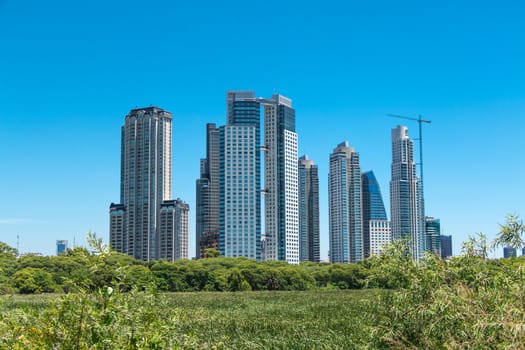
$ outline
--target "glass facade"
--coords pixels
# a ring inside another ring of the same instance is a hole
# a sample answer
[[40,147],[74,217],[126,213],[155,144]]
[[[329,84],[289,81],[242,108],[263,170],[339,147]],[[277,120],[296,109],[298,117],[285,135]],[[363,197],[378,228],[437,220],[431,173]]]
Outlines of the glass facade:
[[[174,216],[175,220],[168,229],[166,221],[162,227],[160,220],[166,215],[166,208],[162,205],[171,198],[172,164],[172,114],[158,107],[134,108],[125,118],[125,123],[121,130],[121,203],[110,205],[110,245],[117,251],[142,260],[153,260],[167,257],[168,251],[170,258],[187,257],[187,239],[181,238],[172,238],[174,231],[187,236],[187,216],[182,215]],[[185,248],[186,253],[181,253]],[[185,208],[189,210],[186,203]],[[161,205],[163,210],[161,214]]]
[[[218,248],[218,236],[210,233],[217,233],[219,230],[219,193],[220,137],[220,131],[213,122],[206,125],[206,158],[201,160],[200,178],[196,181],[196,259],[201,257],[205,248]],[[217,242],[213,241],[213,237],[217,237]],[[201,237],[205,238],[201,243]]]
[[362,180],[362,196],[363,218],[363,245],[364,257],[366,258],[371,255],[371,228],[370,221],[375,220],[386,221],[387,219],[386,213],[379,185],[373,171],[369,171],[362,174],[361,178]]
[[291,100],[281,95],[273,95],[271,99],[258,99],[264,107],[265,189],[265,260],[282,260],[295,264],[299,263],[299,224],[298,191],[298,170],[297,166],[298,152],[297,135],[295,131],[295,111],[292,107]]
[[310,161],[306,155],[299,159],[298,164],[299,192],[299,228],[300,250],[300,262],[309,261],[320,262],[320,246],[319,237],[320,233],[319,220],[319,189],[318,168],[311,159]]
[[68,241],[66,240],[58,240],[56,241],[57,255],[62,255],[66,253],[68,245]]
[[342,263],[357,262],[364,258],[363,239],[362,205],[361,174],[359,159],[359,154],[345,141],[336,147],[330,157],[329,188],[329,215],[330,253],[330,261],[334,263],[338,262]]
[[441,255],[441,235],[440,220],[432,217],[425,217],[425,251],[431,252],[440,257]]
[[409,239],[411,252],[414,259],[419,260],[423,254],[425,247],[425,229],[423,199],[421,193],[421,183],[419,178],[416,173],[416,164],[413,159],[413,142],[409,137],[408,132],[408,128],[404,126],[399,126],[392,130],[392,160],[390,190],[391,212],[391,226],[393,239]]
[[261,186],[260,171],[260,104],[255,98],[253,92],[227,92],[227,125],[219,128],[219,249],[222,256],[237,257],[241,256],[261,260],[261,202],[259,190]]

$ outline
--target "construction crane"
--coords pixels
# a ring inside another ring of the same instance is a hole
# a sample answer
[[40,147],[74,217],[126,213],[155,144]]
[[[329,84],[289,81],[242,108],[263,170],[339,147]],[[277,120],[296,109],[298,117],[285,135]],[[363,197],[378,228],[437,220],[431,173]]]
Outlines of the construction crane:
[[426,123],[430,124],[432,120],[428,120],[422,119],[421,115],[420,115],[416,118],[398,115],[392,114],[388,114],[386,115],[390,117],[403,119],[410,120],[418,122],[419,126],[419,133],[418,137],[419,145],[419,151],[420,163],[419,161],[420,171],[421,182],[422,194],[423,192],[423,142],[422,127],[422,123]]

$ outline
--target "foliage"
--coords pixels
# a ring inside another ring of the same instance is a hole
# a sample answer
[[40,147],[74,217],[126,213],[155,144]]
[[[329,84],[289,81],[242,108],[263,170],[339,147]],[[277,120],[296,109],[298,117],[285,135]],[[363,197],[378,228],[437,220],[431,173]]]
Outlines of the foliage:
[[508,247],[513,248],[517,250],[525,245],[525,241],[523,237],[522,237],[525,233],[525,225],[518,215],[512,214],[507,214],[505,224],[500,224],[500,230],[496,238],[493,243],[493,247]]
[[370,340],[368,334],[369,326],[367,300],[374,295],[374,291],[358,292],[352,291],[264,292],[158,294],[151,290],[141,291],[134,289],[126,293],[108,289],[102,289],[95,293],[78,292],[65,295],[47,301],[42,304],[35,298],[28,302],[18,299],[16,308],[8,309],[0,306],[0,348],[21,349],[39,348],[58,349],[347,349],[365,347]]
[[507,265],[485,259],[482,255],[473,255],[465,254],[448,262],[439,260],[434,255],[429,255],[411,271],[408,285],[393,293],[384,293],[376,303],[378,312],[374,315],[373,347],[380,348],[409,349],[440,349],[444,348],[457,349],[507,348],[523,349],[525,342],[525,277],[523,261],[519,269],[512,269]]
[[468,256],[477,256],[483,258],[481,259],[485,259],[488,257],[489,245],[486,235],[480,232],[473,236],[469,236],[468,240],[463,243],[462,248],[462,253]]
[[29,294],[33,293],[37,294],[45,292],[53,292],[56,290],[56,286],[54,282],[50,273],[41,268],[26,267],[16,272],[13,276],[13,285],[23,294]]

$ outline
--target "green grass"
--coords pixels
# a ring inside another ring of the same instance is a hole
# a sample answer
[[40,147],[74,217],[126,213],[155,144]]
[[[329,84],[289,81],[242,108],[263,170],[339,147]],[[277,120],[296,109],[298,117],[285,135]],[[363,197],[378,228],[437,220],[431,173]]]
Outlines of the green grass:
[[[159,307],[156,312],[170,315],[173,323],[162,325],[169,328],[169,332],[188,338],[199,348],[238,349],[343,349],[362,348],[367,344],[371,325],[370,308],[374,305],[373,300],[379,292],[367,290],[357,291],[319,291],[291,292],[185,293],[162,294],[158,296]],[[0,304],[0,311],[16,308],[34,308],[39,309],[48,305],[57,296],[16,296],[13,300],[2,296]]]
[[180,330],[185,333],[193,333],[206,344],[223,343],[233,347],[252,348],[265,348],[328,349],[339,348],[350,349],[366,335],[367,320],[363,317],[368,307],[368,302],[373,295],[371,291],[310,291],[303,292],[197,293],[171,294],[166,296],[175,311],[180,312],[181,321]]

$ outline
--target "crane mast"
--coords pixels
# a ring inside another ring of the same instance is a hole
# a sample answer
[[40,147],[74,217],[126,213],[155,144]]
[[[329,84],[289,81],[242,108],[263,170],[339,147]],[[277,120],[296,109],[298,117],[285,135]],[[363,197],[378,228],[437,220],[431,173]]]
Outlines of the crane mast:
[[409,117],[400,115],[391,114],[387,114],[387,116],[395,118],[410,120],[418,122],[419,130],[418,130],[419,152],[419,157],[420,159],[419,164],[421,181],[422,195],[422,199],[423,197],[423,185],[424,181],[422,180],[424,179],[423,174],[423,143],[422,124],[425,123],[431,124],[431,120],[428,120],[422,119],[421,115],[418,116],[418,118]]

